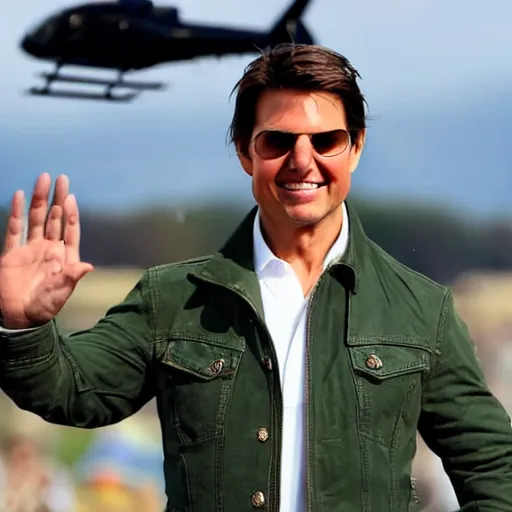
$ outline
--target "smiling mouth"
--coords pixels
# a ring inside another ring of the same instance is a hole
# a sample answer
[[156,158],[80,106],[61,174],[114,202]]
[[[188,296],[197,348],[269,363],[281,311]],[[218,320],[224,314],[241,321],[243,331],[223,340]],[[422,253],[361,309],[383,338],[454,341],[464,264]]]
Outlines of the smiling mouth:
[[318,189],[326,185],[326,183],[301,182],[289,182],[287,183],[279,183],[278,186],[287,190],[294,191],[309,190],[313,190]]

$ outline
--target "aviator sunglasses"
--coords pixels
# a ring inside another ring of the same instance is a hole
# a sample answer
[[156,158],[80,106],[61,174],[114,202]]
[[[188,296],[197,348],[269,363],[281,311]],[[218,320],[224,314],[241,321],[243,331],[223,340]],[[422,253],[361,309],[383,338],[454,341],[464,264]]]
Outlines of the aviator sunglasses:
[[254,139],[254,148],[256,153],[263,159],[273,159],[282,157],[291,151],[295,146],[297,140],[300,135],[307,135],[310,139],[315,152],[324,157],[331,157],[336,156],[345,151],[350,144],[350,136],[348,131],[343,129],[338,129],[329,131],[304,134],[275,130],[266,130],[259,133]]

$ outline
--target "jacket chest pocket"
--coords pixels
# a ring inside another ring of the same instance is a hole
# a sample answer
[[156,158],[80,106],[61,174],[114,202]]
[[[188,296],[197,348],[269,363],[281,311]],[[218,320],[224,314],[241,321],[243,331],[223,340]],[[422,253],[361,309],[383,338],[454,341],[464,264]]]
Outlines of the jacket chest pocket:
[[222,435],[227,408],[236,372],[243,353],[243,347],[221,345],[203,341],[184,339],[174,339],[169,341],[162,361],[164,368],[165,379],[161,393],[163,405],[169,411],[160,411],[164,414],[171,413],[174,426],[178,429],[182,443],[189,444],[199,442]]
[[431,353],[427,344],[417,345],[402,345],[385,342],[349,347],[350,358],[353,371],[358,402],[358,414],[360,432],[391,448],[404,428],[411,428],[410,434],[415,436],[417,423],[421,409],[421,402],[423,378],[431,366]]

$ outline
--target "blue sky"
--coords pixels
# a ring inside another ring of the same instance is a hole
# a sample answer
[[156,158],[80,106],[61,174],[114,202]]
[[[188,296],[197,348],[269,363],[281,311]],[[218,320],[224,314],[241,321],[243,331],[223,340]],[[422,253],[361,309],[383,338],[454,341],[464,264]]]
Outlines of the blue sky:
[[[128,106],[26,97],[20,93],[27,86],[34,85],[36,72],[51,69],[51,65],[23,55],[17,45],[23,33],[52,12],[73,2],[38,0],[24,0],[9,7],[9,16],[0,17],[0,56],[3,70],[0,85],[0,106],[3,121],[0,125],[0,169],[8,180],[3,183],[12,188],[29,188],[38,172],[69,173],[79,199],[89,204],[126,206],[134,202],[236,194],[240,198],[249,197],[249,183],[238,167],[233,151],[225,145],[225,135],[232,111],[229,92],[252,56],[202,60],[181,64],[166,65],[141,74],[141,78],[162,80],[172,84],[166,92],[147,93]],[[442,116],[454,110],[471,122],[473,103],[487,103],[489,91],[509,90],[512,84],[511,33],[512,3],[508,0],[489,0],[485,6],[475,0],[360,0],[353,2],[334,0],[313,0],[303,20],[320,42],[347,55],[363,76],[361,84],[370,104],[372,124],[383,131],[385,126],[399,127],[407,117],[439,114],[439,130],[444,125]],[[260,0],[256,2],[240,0],[189,0],[174,2],[184,20],[261,28],[269,27],[288,4],[281,0]],[[434,180],[428,183],[428,197],[437,195]],[[480,130],[484,118],[475,113],[474,123]],[[392,162],[400,161],[402,151],[398,145]],[[426,148],[419,147],[415,159]],[[362,162],[361,173],[369,172]],[[498,190],[511,183],[499,183]],[[414,140],[414,132],[406,134]]]

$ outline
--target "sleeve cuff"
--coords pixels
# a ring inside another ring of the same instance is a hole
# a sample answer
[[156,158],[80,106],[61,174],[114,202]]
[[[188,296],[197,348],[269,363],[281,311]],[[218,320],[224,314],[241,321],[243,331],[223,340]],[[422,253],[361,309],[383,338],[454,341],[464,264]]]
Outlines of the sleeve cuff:
[[48,359],[54,350],[57,336],[55,323],[52,321],[40,327],[28,329],[12,330],[0,329],[0,362],[18,362],[22,366],[27,364],[41,362]]
[[25,333],[33,331],[38,329],[41,327],[37,327],[25,329],[7,329],[3,327],[0,324],[0,335],[5,334],[9,335],[10,334]]

